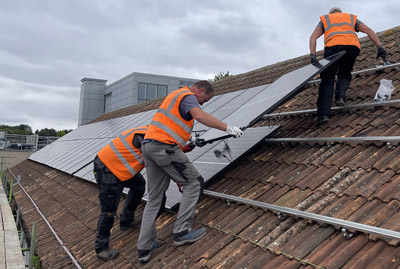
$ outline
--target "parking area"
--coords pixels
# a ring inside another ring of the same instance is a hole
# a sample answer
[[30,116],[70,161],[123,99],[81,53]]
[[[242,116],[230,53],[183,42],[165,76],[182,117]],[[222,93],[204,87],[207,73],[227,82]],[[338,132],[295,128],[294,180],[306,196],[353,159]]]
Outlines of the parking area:
[[0,170],[4,171],[8,168],[12,167],[25,160],[32,154],[34,153],[34,151],[30,151],[10,150],[0,150]]

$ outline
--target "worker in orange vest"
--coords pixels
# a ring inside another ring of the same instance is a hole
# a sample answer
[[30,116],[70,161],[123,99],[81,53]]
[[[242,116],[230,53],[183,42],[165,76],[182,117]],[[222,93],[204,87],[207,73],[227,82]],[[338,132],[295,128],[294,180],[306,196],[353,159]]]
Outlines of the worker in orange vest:
[[142,141],[147,130],[147,126],[141,126],[124,132],[99,151],[94,161],[94,174],[98,186],[101,211],[97,225],[97,234],[95,244],[95,248],[98,258],[108,261],[118,255],[118,250],[109,247],[110,232],[114,222],[114,217],[117,211],[121,196],[124,188],[129,188],[122,214],[120,216],[120,231],[126,231],[134,228],[134,214],[136,209],[140,203],[145,191],[146,182],[140,172],[144,167],[144,162],[140,150]]
[[163,194],[167,190],[171,178],[182,186],[183,192],[178,214],[173,230],[174,244],[178,246],[195,242],[206,234],[206,228],[195,230],[191,228],[196,205],[202,194],[204,187],[204,180],[182,150],[188,141],[196,145],[196,139],[191,136],[193,125],[195,120],[209,127],[225,131],[235,137],[241,136],[243,132],[240,128],[228,125],[202,110],[200,106],[211,99],[214,93],[211,83],[204,80],[197,82],[190,87],[181,88],[167,95],[154,116],[149,126],[142,144],[142,153],[146,164],[148,193],[149,197],[144,210],[137,247],[140,262],[145,264],[150,258],[152,252],[160,246],[156,236],[155,220],[163,198]]
[[[317,126],[329,121],[334,91],[335,93],[336,106],[344,106],[346,102],[346,91],[349,86],[351,79],[351,74],[356,58],[359,54],[360,50],[360,44],[356,32],[362,32],[368,35],[369,39],[377,46],[377,60],[380,56],[386,63],[386,56],[387,54],[375,32],[362,22],[358,20],[356,15],[346,13],[342,13],[341,8],[335,7],[329,10],[329,14],[320,17],[320,21],[310,38],[310,58],[312,65],[318,61],[316,55],[316,40],[324,33],[324,58],[331,56],[344,50],[347,53],[320,74],[321,80],[317,104],[317,117],[315,121]],[[334,90],[336,74],[337,76],[336,89]]]

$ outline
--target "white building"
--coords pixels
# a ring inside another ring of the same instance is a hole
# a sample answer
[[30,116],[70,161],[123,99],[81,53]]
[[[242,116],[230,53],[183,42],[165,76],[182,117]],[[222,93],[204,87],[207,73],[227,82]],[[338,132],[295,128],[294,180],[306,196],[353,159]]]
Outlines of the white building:
[[193,79],[167,76],[135,72],[109,85],[106,84],[107,80],[88,78],[82,78],[80,98],[78,126],[84,125],[103,114],[119,109],[137,104],[154,99],[166,96],[169,93],[182,87],[191,85],[199,79]]

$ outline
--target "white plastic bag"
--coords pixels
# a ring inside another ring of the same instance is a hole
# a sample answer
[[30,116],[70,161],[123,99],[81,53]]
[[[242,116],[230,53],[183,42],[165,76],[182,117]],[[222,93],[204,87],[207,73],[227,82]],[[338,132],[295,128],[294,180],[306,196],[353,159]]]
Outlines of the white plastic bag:
[[379,88],[376,93],[374,100],[375,101],[386,101],[390,99],[392,92],[394,88],[393,83],[392,85],[392,80],[381,79]]

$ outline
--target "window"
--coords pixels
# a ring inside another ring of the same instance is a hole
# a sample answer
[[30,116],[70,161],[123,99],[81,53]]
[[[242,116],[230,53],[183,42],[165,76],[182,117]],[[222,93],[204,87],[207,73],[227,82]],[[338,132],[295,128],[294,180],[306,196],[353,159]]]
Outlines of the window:
[[104,101],[104,108],[103,112],[105,113],[107,110],[107,106],[109,106],[111,102],[112,98],[112,92],[109,92],[111,93],[107,93],[105,96]]
[[145,83],[139,83],[138,88],[138,104],[144,102],[158,98],[163,97],[167,95],[168,89],[167,85],[161,85]]

